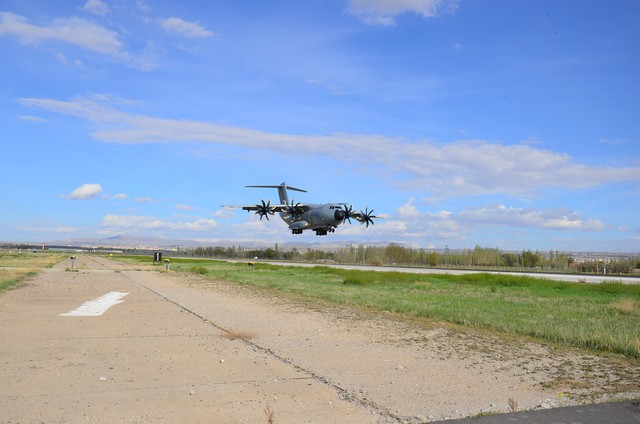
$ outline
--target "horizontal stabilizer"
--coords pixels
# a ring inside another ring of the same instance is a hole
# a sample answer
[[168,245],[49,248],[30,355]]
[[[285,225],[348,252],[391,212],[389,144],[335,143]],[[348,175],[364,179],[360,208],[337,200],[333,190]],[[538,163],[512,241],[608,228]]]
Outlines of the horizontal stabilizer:
[[288,204],[289,202],[288,194],[288,190],[303,192],[307,192],[305,190],[289,186],[284,182],[279,185],[259,185],[247,186],[245,187],[258,188],[276,188],[278,191],[280,202],[284,204]]

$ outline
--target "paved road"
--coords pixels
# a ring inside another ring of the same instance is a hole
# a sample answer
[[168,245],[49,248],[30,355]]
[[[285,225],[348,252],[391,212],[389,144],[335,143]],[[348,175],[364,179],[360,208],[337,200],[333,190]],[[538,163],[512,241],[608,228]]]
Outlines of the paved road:
[[442,424],[566,424],[635,424],[640,423],[640,401],[621,402],[579,406],[522,412],[500,415],[487,416],[457,420],[441,421]]
[[[258,262],[267,263],[274,265],[307,267],[321,266],[325,266],[343,269],[364,270],[384,272],[399,272],[423,274],[446,274],[459,275],[483,273],[507,275],[522,275],[559,281],[578,282],[584,282],[594,284],[606,282],[620,282],[626,284],[640,284],[640,278],[636,277],[615,276],[605,275],[586,275],[524,272],[508,271],[461,270],[457,269],[404,267],[385,266],[351,265],[323,264],[315,264],[292,262],[284,262],[260,261]],[[230,262],[247,262],[236,260],[226,260]]]

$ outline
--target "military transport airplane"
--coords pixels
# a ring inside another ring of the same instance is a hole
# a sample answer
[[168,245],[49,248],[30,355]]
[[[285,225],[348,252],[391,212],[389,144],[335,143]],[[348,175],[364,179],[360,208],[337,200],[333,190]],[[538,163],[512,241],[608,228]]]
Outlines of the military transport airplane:
[[314,204],[289,202],[288,190],[307,192],[304,190],[289,186],[284,182],[279,185],[253,186],[245,186],[253,188],[277,188],[281,204],[272,205],[270,199],[267,203],[263,200],[254,206],[233,206],[259,215],[261,221],[264,216],[269,220],[269,216],[278,213],[281,218],[289,227],[293,234],[302,234],[304,230],[313,230],[319,236],[335,231],[338,226],[346,221],[351,222],[351,217],[367,227],[374,224],[373,218],[379,218],[373,214],[373,210],[366,209],[359,212],[353,210],[352,206],[347,207],[345,203]]

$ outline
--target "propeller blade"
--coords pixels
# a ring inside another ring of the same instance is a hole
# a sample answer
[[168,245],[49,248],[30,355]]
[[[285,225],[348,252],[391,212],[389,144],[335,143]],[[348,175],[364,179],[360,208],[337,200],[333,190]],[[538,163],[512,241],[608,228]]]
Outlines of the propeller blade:
[[359,220],[361,224],[366,224],[367,229],[369,225],[374,225],[374,223],[373,219],[378,217],[374,215],[373,214],[373,209],[369,211],[367,206],[364,212],[360,211],[360,218]]
[[351,219],[352,217],[357,219],[353,211],[353,205],[351,205],[347,208],[346,204],[344,205],[343,206],[343,210],[345,214],[345,217],[342,222],[347,221],[351,224],[352,223]]
[[287,205],[285,211],[288,215],[284,217],[290,218],[292,217],[294,221],[298,220],[302,217],[301,216],[305,211],[303,207],[301,207],[299,202],[296,204],[294,204],[294,200],[292,199],[291,203]]
[[260,221],[264,217],[266,217],[268,221],[269,219],[269,215],[273,215],[275,214],[275,210],[271,205],[270,199],[267,203],[263,200],[265,199],[261,199],[261,204],[257,204],[256,206],[257,210],[256,209],[255,214],[260,216]]

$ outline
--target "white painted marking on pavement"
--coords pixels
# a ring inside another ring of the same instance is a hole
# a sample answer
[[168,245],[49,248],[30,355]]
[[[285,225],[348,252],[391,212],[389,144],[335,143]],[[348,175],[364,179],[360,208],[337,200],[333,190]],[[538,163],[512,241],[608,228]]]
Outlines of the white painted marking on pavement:
[[111,307],[120,303],[123,302],[122,298],[130,293],[118,292],[110,292],[96,299],[84,303],[78,308],[72,311],[58,315],[61,316],[100,316]]

